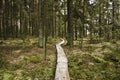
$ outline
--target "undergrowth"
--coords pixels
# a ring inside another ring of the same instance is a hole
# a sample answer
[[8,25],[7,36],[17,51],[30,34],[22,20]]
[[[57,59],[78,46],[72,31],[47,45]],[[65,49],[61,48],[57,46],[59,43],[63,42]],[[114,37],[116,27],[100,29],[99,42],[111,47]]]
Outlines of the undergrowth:
[[[98,52],[95,54],[99,53],[97,54],[101,54],[105,57],[101,57],[92,55],[94,51],[90,52],[92,51],[88,52],[90,51],[86,52],[88,51],[81,52],[77,54],[74,54],[74,52],[72,53],[70,52],[68,56],[69,66],[69,72],[71,80],[120,80],[120,71],[119,73],[120,69],[120,47],[119,47],[120,45],[116,44],[111,44],[111,46],[107,45],[102,45],[102,48],[99,50],[103,51],[104,52],[103,53]],[[106,49],[108,49],[111,51],[105,52],[104,51]]]

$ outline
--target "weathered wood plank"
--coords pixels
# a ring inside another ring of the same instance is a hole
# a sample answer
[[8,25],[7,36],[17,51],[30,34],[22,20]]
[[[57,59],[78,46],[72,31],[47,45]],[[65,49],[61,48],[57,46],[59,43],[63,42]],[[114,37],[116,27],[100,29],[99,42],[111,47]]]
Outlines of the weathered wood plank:
[[64,42],[63,38],[61,43],[60,41],[60,43],[56,45],[57,53],[57,63],[55,76],[55,80],[70,80],[68,70],[68,61],[64,52],[63,47],[62,49],[61,44],[65,43]]

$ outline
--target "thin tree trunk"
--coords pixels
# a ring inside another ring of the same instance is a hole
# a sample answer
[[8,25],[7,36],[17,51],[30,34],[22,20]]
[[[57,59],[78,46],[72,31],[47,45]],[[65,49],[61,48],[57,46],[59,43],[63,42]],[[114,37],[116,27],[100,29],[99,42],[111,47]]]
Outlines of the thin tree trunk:
[[75,40],[77,40],[77,21],[76,19],[75,26]]
[[73,10],[72,11],[73,5],[72,7],[73,1],[74,0],[69,0],[67,1],[68,15],[68,21],[67,34],[67,42],[68,40],[67,46],[68,44],[71,48],[73,45],[73,29],[72,16],[73,18],[72,14]]

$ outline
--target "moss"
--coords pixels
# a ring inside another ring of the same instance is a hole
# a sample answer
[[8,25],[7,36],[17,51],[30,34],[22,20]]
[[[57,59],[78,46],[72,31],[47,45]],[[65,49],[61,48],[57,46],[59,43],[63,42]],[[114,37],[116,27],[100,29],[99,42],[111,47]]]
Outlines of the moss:
[[79,80],[77,79],[84,80],[117,80],[117,79],[119,80],[119,75],[116,75],[120,73],[117,71],[119,71],[118,67],[116,70],[115,65],[113,62],[107,61],[103,58],[98,57],[94,56],[93,56],[89,53],[84,53],[81,55],[82,54],[77,54],[75,55],[69,54],[68,58],[69,60],[69,72],[71,80]]
[[5,69],[0,69],[0,80],[13,80],[14,77],[14,73],[11,71],[9,71]]
[[56,42],[61,42],[56,39],[51,37],[48,37],[47,43],[50,44],[54,44],[54,45],[58,43]]
[[11,77],[12,79],[12,75],[9,73],[4,73],[3,80],[10,80]]
[[34,68],[33,69],[24,71],[23,75],[25,76],[23,76],[25,80],[27,78],[29,77],[33,80],[36,78],[36,79],[43,80],[48,79],[49,80],[53,80],[54,78],[54,70],[53,66],[48,64],[49,65],[40,64]]
[[4,57],[1,56],[0,59],[0,68],[7,68],[7,67],[9,64],[8,60]]
[[[37,48],[37,45],[36,45],[38,41],[37,42],[37,38],[29,38],[25,40],[25,43],[24,43],[26,47],[23,48],[22,46],[23,42],[22,40],[16,40],[18,39],[5,41],[5,46],[0,46],[0,55],[1,53],[0,62],[0,80],[54,80],[55,70],[56,69],[55,66],[56,65],[55,62],[55,54],[53,54],[54,50],[53,52],[53,45],[49,44],[50,46],[49,50],[48,51],[48,55],[46,61],[43,61],[43,54],[39,54],[42,52],[42,49]],[[52,39],[50,42],[57,41],[54,39]]]
[[42,59],[40,58],[42,57],[36,56],[30,56],[32,57],[28,58],[28,62],[29,61],[33,63],[40,63]]

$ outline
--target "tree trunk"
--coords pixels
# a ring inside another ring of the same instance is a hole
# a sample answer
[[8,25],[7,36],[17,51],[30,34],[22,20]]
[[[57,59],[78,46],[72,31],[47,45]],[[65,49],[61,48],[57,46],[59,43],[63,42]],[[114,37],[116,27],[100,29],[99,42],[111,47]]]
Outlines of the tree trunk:
[[73,6],[72,7],[73,4],[73,0],[69,0],[67,1],[68,15],[68,21],[67,34],[67,42],[68,40],[67,46],[68,44],[71,48],[73,45],[73,24],[72,21],[73,23],[72,19],[73,15],[72,17],[73,12],[73,8],[72,10]]
[[39,42],[39,47],[43,48],[43,20],[42,22],[43,15],[42,17],[43,12],[42,14],[43,9],[42,5],[43,5],[41,0],[39,0],[39,40],[38,44]]

